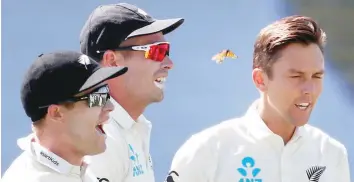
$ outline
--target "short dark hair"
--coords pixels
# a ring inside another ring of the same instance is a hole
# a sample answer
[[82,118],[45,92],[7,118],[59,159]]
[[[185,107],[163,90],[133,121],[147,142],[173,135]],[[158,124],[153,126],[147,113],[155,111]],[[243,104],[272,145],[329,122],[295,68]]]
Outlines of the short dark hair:
[[293,15],[281,19],[263,28],[258,35],[254,45],[253,62],[253,69],[258,68],[263,69],[270,78],[272,75],[271,68],[273,64],[278,57],[281,50],[282,50],[290,44],[299,43],[305,45],[314,44],[318,45],[322,52],[324,51],[324,47],[326,43],[326,35],[324,31],[319,27],[316,21],[309,17],[297,15]]

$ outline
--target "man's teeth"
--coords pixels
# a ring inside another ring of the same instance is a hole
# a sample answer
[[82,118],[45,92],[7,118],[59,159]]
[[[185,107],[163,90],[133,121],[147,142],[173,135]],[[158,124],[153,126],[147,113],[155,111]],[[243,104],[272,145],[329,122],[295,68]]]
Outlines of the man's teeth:
[[157,87],[161,89],[162,89],[164,88],[164,84],[166,80],[166,77],[159,77],[161,78],[157,78],[154,82],[156,86]]
[[310,104],[311,103],[301,103],[299,104],[295,104],[299,109],[304,110],[308,108]]
[[307,107],[311,104],[307,103],[302,103],[298,104],[300,106]]
[[166,81],[166,77],[159,77],[161,78],[157,78],[155,81],[159,83],[162,83]]
[[103,125],[101,124],[100,124],[96,126],[96,131],[101,135],[105,135],[105,133],[103,129]]

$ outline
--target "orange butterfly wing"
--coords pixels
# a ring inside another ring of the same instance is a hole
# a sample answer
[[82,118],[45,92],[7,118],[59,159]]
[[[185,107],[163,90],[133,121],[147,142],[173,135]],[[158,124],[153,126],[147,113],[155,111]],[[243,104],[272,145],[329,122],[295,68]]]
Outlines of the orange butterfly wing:
[[217,61],[215,62],[219,64],[223,62],[226,57],[235,59],[236,58],[238,57],[230,50],[228,49],[224,50],[223,50],[218,53],[212,57],[212,60]]
[[225,58],[227,54],[227,50],[224,50],[218,53],[212,57],[212,60],[217,61],[215,62],[219,64],[222,63]]
[[226,57],[234,59],[238,57],[230,50],[227,50]]

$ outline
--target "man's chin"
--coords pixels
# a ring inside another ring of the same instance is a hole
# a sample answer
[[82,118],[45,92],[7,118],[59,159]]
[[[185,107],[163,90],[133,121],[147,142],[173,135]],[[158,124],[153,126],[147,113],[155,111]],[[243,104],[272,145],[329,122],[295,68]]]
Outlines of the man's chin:
[[160,103],[158,102],[162,102],[164,98],[164,94],[162,93],[160,97],[156,99],[156,101],[154,102]]
[[161,92],[157,94],[156,92],[155,95],[152,99],[151,97],[151,101],[150,99],[151,102],[149,103],[158,103],[162,101],[163,101],[164,97],[164,94],[162,90]]
[[307,119],[302,119],[300,120],[293,120],[292,123],[294,126],[299,127],[303,126],[307,124],[309,120]]
[[302,113],[293,113],[293,115],[290,119],[292,120],[290,120],[293,125],[298,127],[306,125],[309,121],[311,114],[311,110],[310,112]]

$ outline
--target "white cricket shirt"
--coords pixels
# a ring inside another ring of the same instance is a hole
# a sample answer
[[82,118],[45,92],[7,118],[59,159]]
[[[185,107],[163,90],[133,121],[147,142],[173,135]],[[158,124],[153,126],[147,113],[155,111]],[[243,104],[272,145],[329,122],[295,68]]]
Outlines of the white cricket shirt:
[[194,135],[188,140],[182,146],[176,153],[171,166],[170,174],[165,181],[170,182],[174,181],[185,182],[266,182],[350,182],[349,168],[346,148],[339,142],[329,136],[319,129],[307,124],[302,127],[297,128],[293,137],[285,146],[282,138],[270,131],[260,117],[256,109],[256,101],[243,117],[228,120]]
[[133,120],[123,107],[118,104],[113,98],[111,101],[116,108],[110,113],[110,118],[108,123],[104,125],[104,130],[107,136],[106,143],[107,148],[104,153],[90,157],[90,165],[88,168],[96,177],[100,179],[100,182],[155,182],[154,173],[152,165],[152,161],[149,150],[150,142],[151,124],[142,114],[137,121]]
[[86,172],[87,165],[79,166],[75,166],[69,163],[60,157],[49,151],[35,142],[31,142],[35,135],[31,134],[29,136],[22,138],[18,139],[18,144],[21,149],[24,150],[22,154],[14,160],[3,176],[1,181],[4,182],[62,182],[97,182],[97,179],[92,175]]

